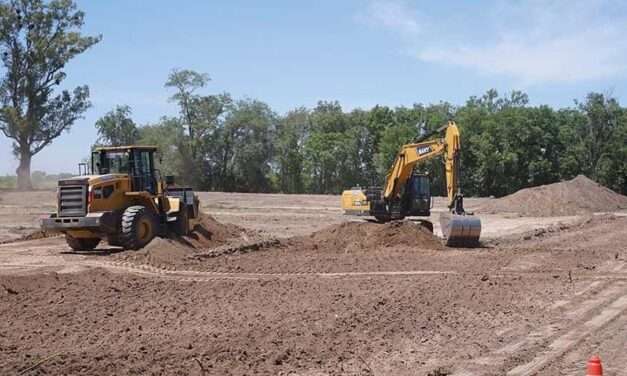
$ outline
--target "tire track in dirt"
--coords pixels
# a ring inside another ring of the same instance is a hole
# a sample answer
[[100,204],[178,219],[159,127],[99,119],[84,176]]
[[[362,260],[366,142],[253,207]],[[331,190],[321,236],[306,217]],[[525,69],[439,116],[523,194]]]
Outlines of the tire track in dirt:
[[[140,274],[146,276],[174,279],[187,279],[192,278],[198,281],[224,279],[256,280],[260,279],[277,278],[287,279],[292,278],[333,278],[390,276],[419,276],[442,275],[456,275],[463,274],[481,277],[488,274],[476,273],[462,273],[452,270],[431,270],[367,271],[321,272],[308,270],[282,273],[272,272],[228,272],[205,270],[189,270],[155,266],[150,264],[145,264],[125,261],[86,260],[79,261],[77,265],[110,269],[117,271],[123,271],[133,274]],[[594,281],[578,292],[574,293],[574,296],[579,296],[600,285],[605,281],[609,283],[622,280],[627,280],[627,274],[618,272],[600,276],[581,274],[576,277],[581,280],[590,280]],[[546,275],[547,272],[515,271],[489,274],[489,277],[500,278],[507,278],[519,275]],[[571,301],[557,301],[554,308],[558,308]]]
[[545,374],[583,374],[586,367],[587,360],[594,354],[600,355],[603,362],[603,366],[604,370],[607,375],[623,375],[625,372],[625,366],[627,363],[627,331],[627,315],[622,314],[603,328],[591,334],[587,337],[575,348],[567,352],[542,370]]
[[549,346],[547,351],[540,353],[533,359],[529,362],[518,366],[510,370],[507,374],[509,376],[524,376],[533,375],[547,367],[553,361],[562,356],[567,352],[573,349],[587,337],[600,330],[627,311],[627,290],[623,284],[622,296],[612,302],[599,313],[580,325],[573,328],[565,334],[554,340]]
[[556,301],[549,310],[562,310],[561,320],[550,323],[531,332],[523,338],[512,341],[482,357],[474,359],[456,371],[454,375],[463,376],[479,375],[491,372],[511,376],[523,376],[534,375],[543,370],[565,354],[576,349],[576,346],[592,334],[603,329],[617,319],[622,320],[627,320],[624,314],[627,310],[627,283],[621,278],[611,278],[611,276],[620,276],[624,264],[620,264],[611,270],[610,276],[601,280],[593,280],[574,293],[571,299]]
[[362,277],[373,277],[382,276],[386,277],[397,276],[425,276],[459,274],[454,271],[422,270],[416,271],[393,271],[337,272],[308,272],[286,273],[265,273],[261,272],[253,273],[224,272],[208,271],[182,270],[172,270],[160,268],[147,264],[135,264],[130,262],[118,261],[84,261],[79,264],[85,266],[96,267],[146,276],[158,277],[182,281],[204,281],[227,280],[248,280],[298,278],[339,278]]

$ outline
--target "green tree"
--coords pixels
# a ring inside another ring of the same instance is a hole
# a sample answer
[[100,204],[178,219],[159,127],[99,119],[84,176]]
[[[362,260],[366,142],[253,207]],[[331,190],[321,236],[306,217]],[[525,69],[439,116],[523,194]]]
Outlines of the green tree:
[[281,192],[288,193],[303,193],[305,189],[304,168],[304,159],[303,150],[307,137],[310,126],[309,111],[304,108],[298,108],[289,112],[279,122],[276,137],[276,142],[275,159],[278,177],[278,187]]
[[558,159],[560,180],[569,180],[582,173],[585,163],[585,156],[586,154],[585,147],[580,136],[580,130],[584,128],[586,121],[585,115],[577,109],[561,109],[556,112],[556,124],[558,131],[558,135],[559,143],[557,144],[558,150]]
[[170,99],[178,103],[183,121],[187,129],[189,140],[189,144],[192,160],[196,160],[199,141],[196,134],[196,127],[198,115],[197,109],[198,109],[197,103],[200,99],[199,95],[195,93],[198,89],[205,87],[210,79],[207,74],[185,69],[184,70],[174,69],[170,74],[165,84],[165,88],[172,88],[177,91],[172,95]]
[[199,168],[195,185],[204,189],[214,189],[224,180],[220,178],[222,173],[225,171],[223,167],[224,160],[223,155],[224,147],[230,148],[223,138],[224,134],[225,121],[227,117],[233,109],[233,101],[231,96],[227,93],[216,95],[199,96],[193,101],[192,105],[195,116],[195,128],[196,142],[198,146],[200,154],[196,156],[195,167]]
[[614,131],[618,126],[618,122],[622,114],[620,106],[615,98],[607,97],[599,93],[589,93],[584,102],[578,104],[579,110],[586,116],[586,121],[579,130],[579,134],[580,140],[583,144],[586,152],[584,171],[590,176],[597,179],[599,175],[599,163],[602,157],[607,151],[611,137]]
[[109,112],[99,119],[95,123],[99,137],[97,142],[101,144],[112,146],[131,145],[136,143],[139,137],[139,132],[135,123],[131,118],[132,111],[130,107],[126,105],[122,105]]
[[32,189],[30,170],[32,157],[48,145],[64,131],[68,131],[73,123],[83,114],[90,105],[88,99],[89,91],[87,86],[80,86],[71,91],[64,90],[55,95],[55,88],[61,84],[66,76],[64,68],[71,59],[80,54],[99,41],[100,37],[82,36],[79,31],[83,24],[84,14],[72,0],[53,0],[47,3],[40,0],[13,0],[0,3],[0,53],[5,72],[0,82],[0,130],[7,137],[13,140],[14,153],[19,159],[19,165],[17,169],[18,189]]
[[305,169],[309,177],[309,189],[316,193],[336,193],[342,190],[343,174],[352,173],[346,166],[346,160],[349,150],[353,148],[352,141],[345,133],[348,127],[348,121],[338,102],[327,102],[321,101],[311,113],[310,117],[311,125],[310,134],[305,143],[303,152]]
[[621,114],[617,119],[617,124],[606,144],[597,164],[598,172],[598,181],[608,187],[627,196],[627,111],[622,107]]
[[231,111],[226,117],[222,141],[231,147],[228,156],[223,159],[225,166],[225,189],[250,192],[270,192],[272,187],[270,182],[271,162],[274,151],[272,142],[276,131],[277,116],[268,105],[257,100],[245,99],[236,102]]
[[181,142],[183,135],[183,128],[178,118],[173,118],[163,117],[157,123],[141,126],[138,130],[138,139],[137,143],[141,145],[154,145],[158,147],[158,159],[160,163],[159,169],[163,176],[169,175],[173,175],[177,176],[180,183],[187,184],[187,176],[181,176],[181,172],[184,171],[181,154],[178,148]]

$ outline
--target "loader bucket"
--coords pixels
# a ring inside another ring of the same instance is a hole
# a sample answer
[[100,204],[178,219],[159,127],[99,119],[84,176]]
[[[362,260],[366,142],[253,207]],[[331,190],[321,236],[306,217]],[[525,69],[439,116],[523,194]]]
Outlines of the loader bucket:
[[448,213],[442,213],[440,217],[440,222],[443,235],[446,240],[446,245],[452,247],[470,247],[470,248],[479,246],[479,239],[481,231],[481,222],[479,218],[472,215],[459,215]]

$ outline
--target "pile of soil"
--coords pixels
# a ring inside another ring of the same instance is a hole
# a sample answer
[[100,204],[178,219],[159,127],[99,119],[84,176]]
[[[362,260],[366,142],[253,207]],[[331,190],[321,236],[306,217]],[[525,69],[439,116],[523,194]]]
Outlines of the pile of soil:
[[580,175],[571,180],[542,186],[523,189],[512,194],[486,203],[478,208],[479,213],[495,213],[514,212],[524,216],[531,216],[542,217],[576,215],[598,212],[610,212],[627,208],[627,197],[619,194],[605,187],[582,175]]
[[374,251],[382,248],[401,247],[417,247],[423,249],[439,250],[444,248],[439,238],[419,224],[409,221],[394,221],[384,224],[369,222],[347,222],[325,228],[308,236],[294,239],[302,241],[301,248],[308,248],[323,252],[363,252]]
[[[292,272],[331,271],[347,269],[353,270],[378,268],[381,257],[388,259],[394,252],[399,258],[414,257],[424,258],[424,252],[436,252],[445,249],[440,239],[419,224],[409,221],[397,221],[384,224],[369,222],[348,222],[331,226],[306,236],[297,236],[280,240],[261,233],[221,224],[212,219],[212,226],[229,226],[221,241],[216,241],[214,235],[212,242],[207,243],[202,231],[195,231],[193,242],[189,238],[155,239],[142,250],[122,252],[114,257],[134,263],[145,264],[172,270],[178,269],[227,272]],[[202,248],[193,246],[204,241]],[[238,235],[233,229],[241,230]],[[359,261],[353,260],[357,254]],[[420,256],[415,250],[422,251]],[[350,258],[350,265],[345,265]]]
[[199,249],[206,248],[210,248],[225,244],[230,239],[236,238],[249,231],[241,227],[233,224],[221,223],[211,216],[206,214],[201,214],[199,223],[195,225],[191,232],[188,236],[181,237],[176,240],[193,248]]
[[221,223],[211,216],[205,214],[201,214],[199,223],[195,225],[189,235],[185,236],[178,236],[170,234],[168,238],[154,238],[147,246],[140,250],[136,251],[126,251],[119,254],[117,258],[130,261],[162,266],[179,264],[187,257],[203,250],[221,246],[229,242],[247,238],[255,235],[253,232],[232,224]]
[[5,240],[0,240],[0,244],[5,244],[23,241],[35,240],[47,238],[52,237],[58,237],[62,235],[55,233],[48,233],[44,231],[40,230],[35,230],[19,237]]

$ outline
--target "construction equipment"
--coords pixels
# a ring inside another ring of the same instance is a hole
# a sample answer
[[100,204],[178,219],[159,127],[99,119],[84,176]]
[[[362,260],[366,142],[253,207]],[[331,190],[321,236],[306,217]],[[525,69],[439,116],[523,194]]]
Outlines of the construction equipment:
[[59,180],[57,194],[57,211],[41,221],[42,230],[48,232],[60,232],[64,234],[68,244],[74,251],[94,249],[103,239],[111,245],[135,250],[145,246],[156,236],[166,237],[171,234],[186,235],[199,219],[199,201],[191,188],[175,186],[173,177],[166,177],[166,183],[162,180],[159,170],[155,168],[155,153],[158,149],[153,146],[119,146],[98,148],[92,152],[91,163],[79,165],[79,176]]
[[[388,173],[383,187],[355,188],[342,192],[341,205],[346,214],[372,216],[380,222],[402,219],[409,216],[429,217],[431,212],[430,178],[425,174],[416,173],[414,169],[417,163],[442,155],[445,169],[449,213],[441,214],[440,221],[442,232],[448,246],[458,246],[473,247],[478,245],[481,229],[481,221],[470,213],[466,213],[463,206],[463,196],[460,186],[460,132],[454,121],[450,121],[435,131],[420,137],[409,144],[403,145]],[[425,219],[420,222],[432,232],[433,224]],[[433,135],[444,133],[444,137],[430,139]]]

